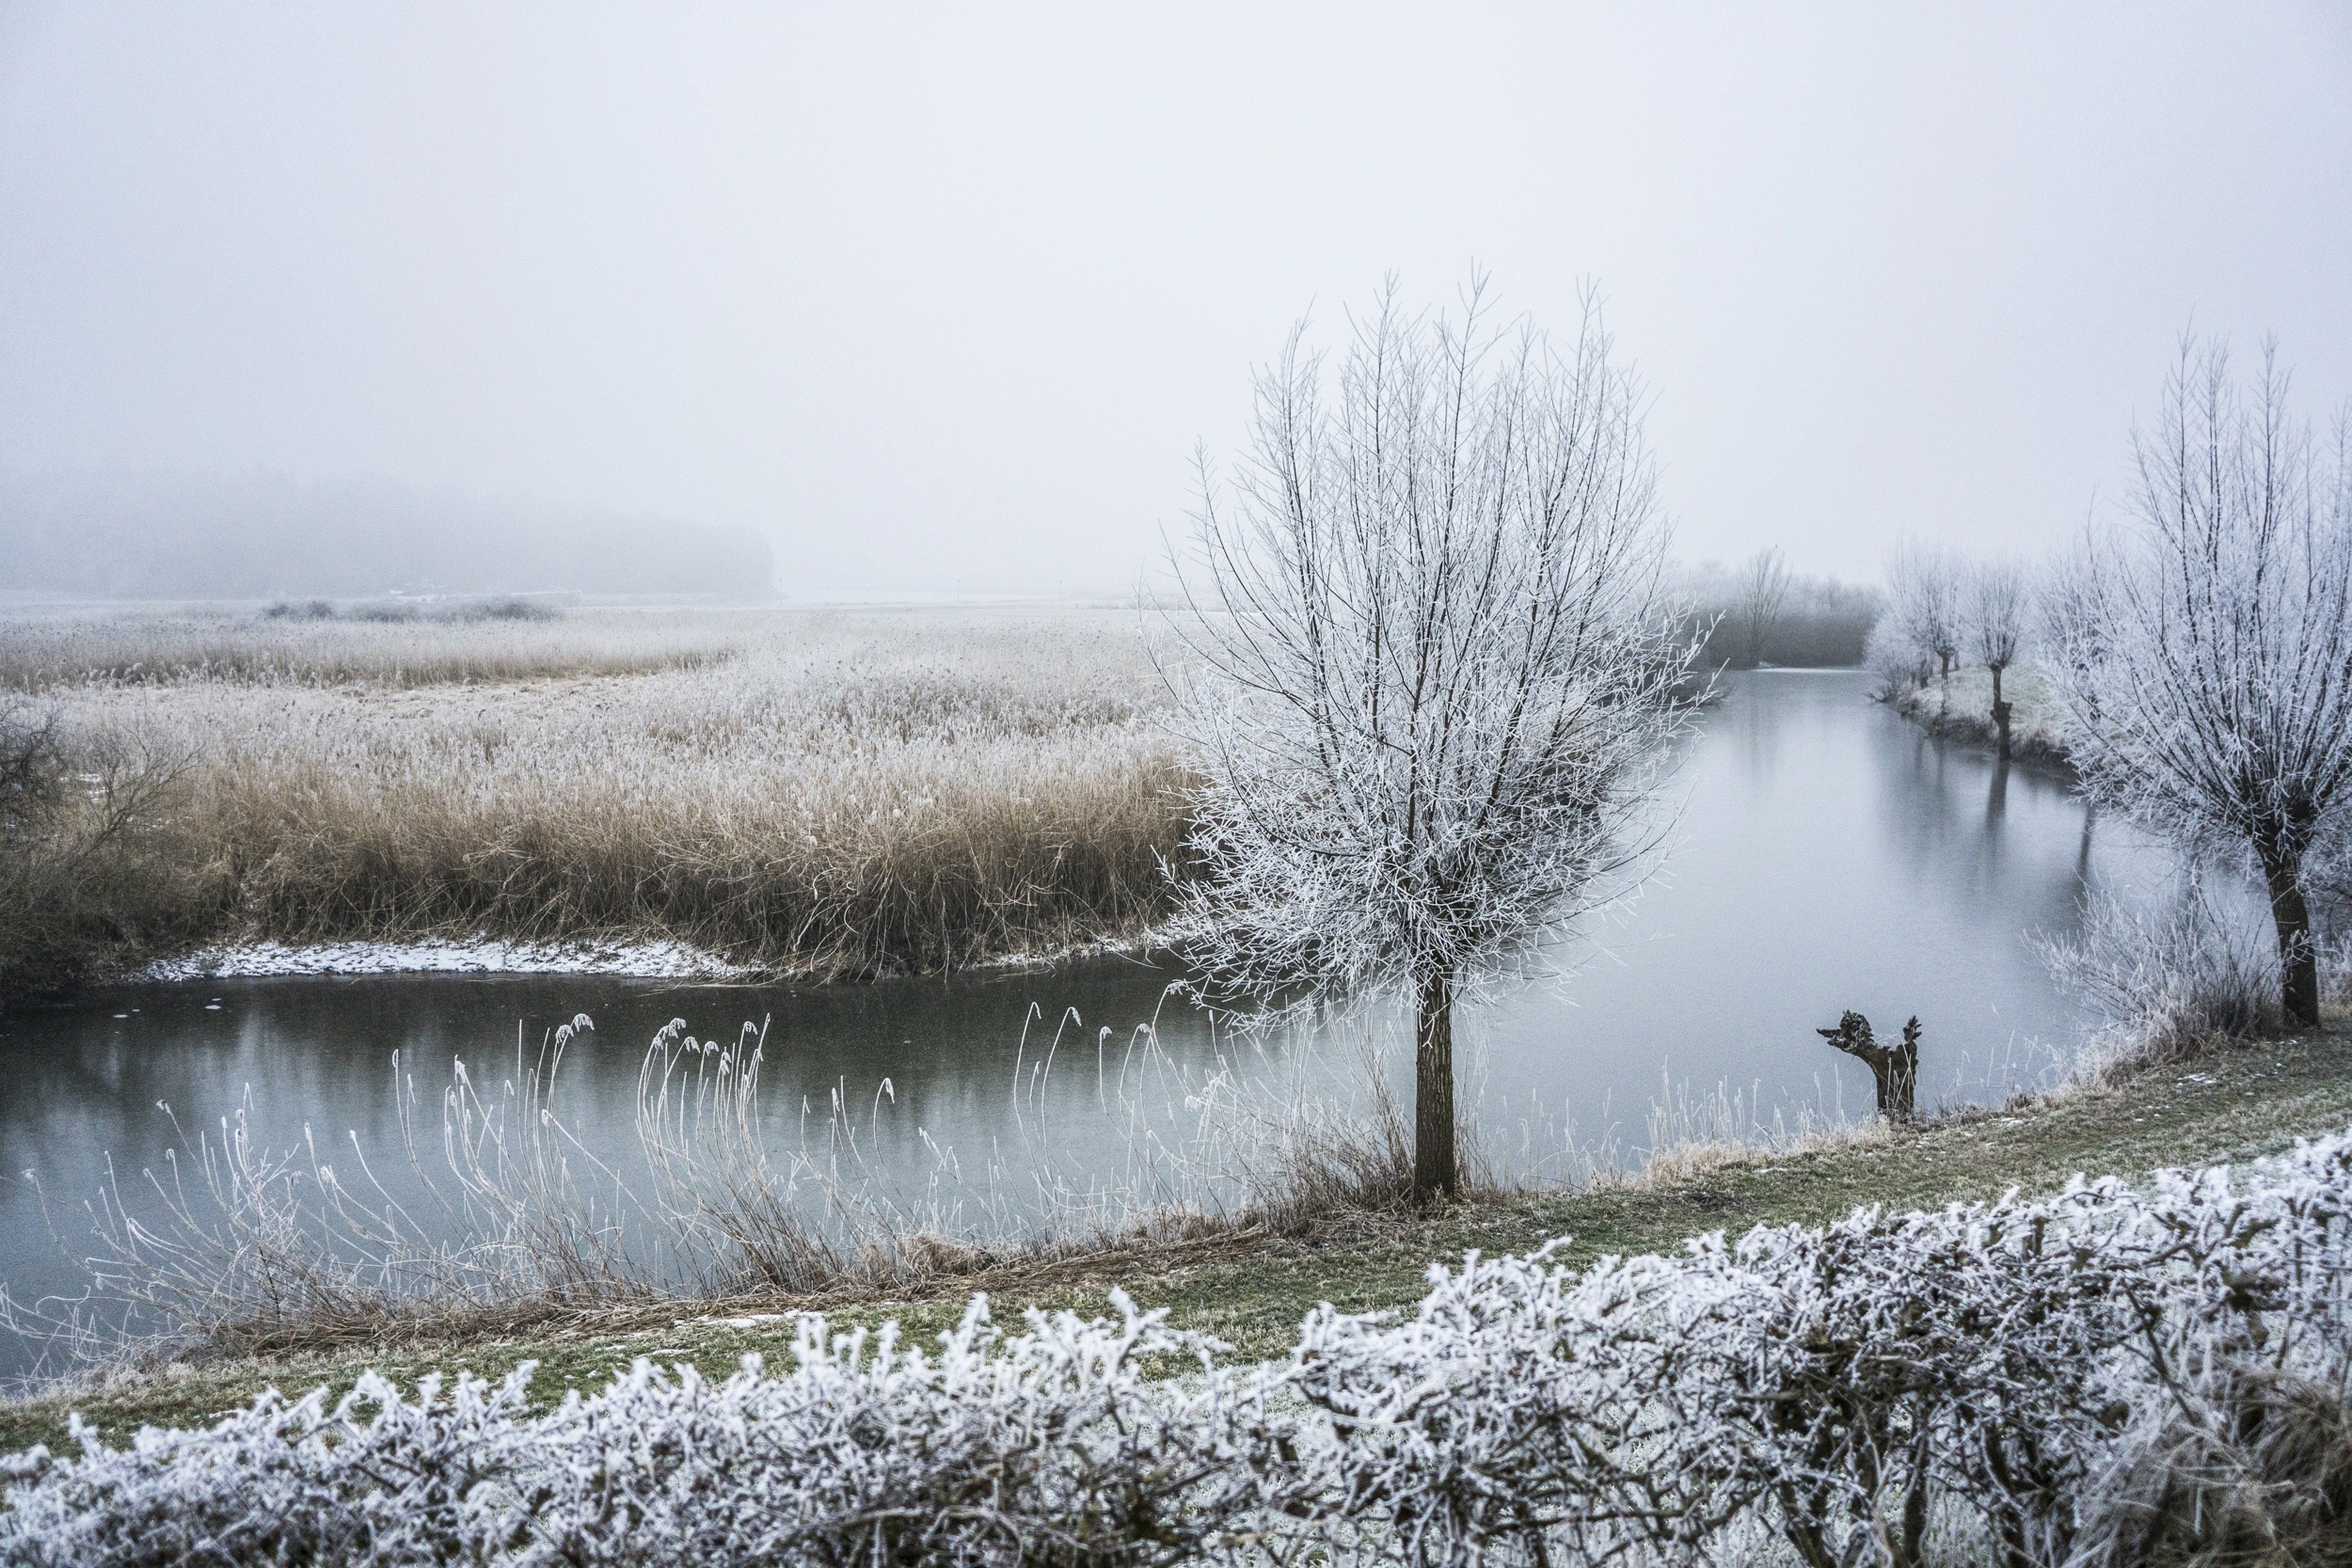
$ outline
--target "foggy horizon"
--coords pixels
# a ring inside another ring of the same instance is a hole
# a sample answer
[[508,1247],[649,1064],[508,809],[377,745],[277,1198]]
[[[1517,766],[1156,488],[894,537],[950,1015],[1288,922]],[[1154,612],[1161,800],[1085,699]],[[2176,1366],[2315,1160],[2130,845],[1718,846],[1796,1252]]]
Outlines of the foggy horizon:
[[2037,552],[2122,483],[2131,420],[2151,407],[2183,330],[2224,334],[2247,356],[2275,332],[2305,413],[2324,421],[2352,390],[2352,12],[2324,6],[1994,8],[1935,18],[1836,7],[1709,13],[1493,11],[1444,32],[1408,11],[1205,11],[1153,19],[1035,7],[1003,17],[818,12],[217,7],[181,12],[15,4],[0,16],[0,471],[407,489],[475,503],[758,531],[787,598],[1125,594],[1190,512],[1195,445],[1228,461],[1248,413],[1249,379],[1303,314],[1328,342],[1392,272],[1412,302],[1448,306],[1475,263],[1507,312],[1571,335],[1581,287],[1599,289],[1621,353],[1645,378],[1678,557],[1694,564],[1779,545],[1799,571],[1871,581],[1899,535]]

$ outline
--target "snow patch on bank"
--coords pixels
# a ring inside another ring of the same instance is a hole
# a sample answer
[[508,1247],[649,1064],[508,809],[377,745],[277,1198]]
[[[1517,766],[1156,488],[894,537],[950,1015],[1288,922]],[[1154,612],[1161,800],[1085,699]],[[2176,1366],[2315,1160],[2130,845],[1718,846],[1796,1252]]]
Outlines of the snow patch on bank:
[[1167,945],[1164,932],[1156,928],[1139,935],[1094,939],[1066,943],[1050,948],[1020,951],[977,960],[963,966],[972,971],[1044,969],[1084,959],[1104,957],[1141,957]]
[[261,942],[222,945],[151,963],[134,976],[145,982],[292,975],[362,975],[405,974],[595,974],[652,978],[728,978],[748,976],[755,972],[691,944],[673,941],[532,942],[469,939],[405,942],[353,942],[298,944]]

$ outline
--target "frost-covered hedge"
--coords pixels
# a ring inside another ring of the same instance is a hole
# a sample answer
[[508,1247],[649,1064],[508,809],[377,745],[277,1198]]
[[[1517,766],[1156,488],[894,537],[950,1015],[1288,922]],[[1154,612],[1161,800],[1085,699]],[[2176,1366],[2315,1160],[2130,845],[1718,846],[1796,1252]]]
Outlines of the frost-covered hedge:
[[1677,1256],[1603,1259],[1580,1273],[1538,1254],[1433,1270],[1431,1292],[1409,1317],[1314,1312],[1286,1362],[1229,1368],[1214,1345],[1115,1299],[1115,1319],[1031,1315],[1025,1333],[1001,1336],[979,1303],[934,1352],[804,1321],[787,1371],[752,1362],[720,1384],[643,1364],[602,1393],[529,1415],[522,1382],[425,1384],[413,1400],[373,1379],[337,1404],[267,1397],[207,1432],[146,1432],[126,1450],[82,1436],[80,1455],[10,1460],[0,1560],[26,1563],[1105,1564],[1160,1565],[1311,1556],[1403,1562],[1788,1560],[1818,1565],[1919,1561],[1941,1535],[1971,1560],[2130,1564],[2318,1539],[2352,1528],[2351,1136],[2302,1148],[2244,1181],[2222,1170],[2163,1177],[2145,1189],[2078,1180],[2060,1196],[1702,1240]]

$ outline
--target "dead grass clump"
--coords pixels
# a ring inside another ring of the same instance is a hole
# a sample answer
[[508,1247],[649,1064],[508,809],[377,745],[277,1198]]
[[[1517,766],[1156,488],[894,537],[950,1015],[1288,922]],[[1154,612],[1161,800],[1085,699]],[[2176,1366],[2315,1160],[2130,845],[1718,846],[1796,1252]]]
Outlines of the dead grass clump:
[[2267,933],[2258,922],[2235,914],[2217,904],[2200,878],[2190,877],[2166,905],[2153,910],[2132,907],[2111,894],[2096,894],[2088,905],[2080,936],[2042,943],[2057,979],[2099,1022],[2073,1070],[2075,1080],[2091,1085],[2112,1084],[2149,1068],[2191,1057],[2219,1042],[2269,1037],[2283,1027],[2276,960]]
[[2292,1369],[2229,1360],[2197,1380],[2144,1431],[2127,1434],[2120,1463],[2099,1486],[2098,1506],[2088,1511],[2095,1533],[2076,1560],[2088,1568],[2340,1568],[2352,1562],[2352,1390]]
[[[1414,1212],[1412,1128],[1375,1061],[1367,1057],[1356,1078],[1362,1104],[1343,1107],[1327,1097],[1232,1096],[1227,1106],[1226,1142],[1235,1150],[1244,1205],[1254,1219],[1279,1234],[1306,1235],[1336,1217],[1401,1216]],[[1456,1148],[1475,1164],[1483,1148],[1468,1126],[1457,1129]],[[1465,1175],[1459,1189],[1464,1201],[1476,1202],[1487,1184]]]
[[[1195,1117],[1184,1154],[1199,1195],[1210,1195],[1215,1212],[1190,1228],[1183,1206],[1169,1207],[1154,1217],[1155,1235],[1184,1240],[1208,1227],[1242,1226],[1274,1235],[1303,1238],[1340,1226],[1413,1220],[1427,1210],[1413,1193],[1414,1142],[1409,1114],[1392,1087],[1389,1063],[1375,1039],[1365,1039],[1351,1058],[1333,1069],[1320,1053],[1305,1053],[1284,1068],[1263,1062],[1246,1069],[1238,1053],[1206,1081],[1177,1085]],[[1472,1207],[1506,1202],[1534,1189],[1506,1169],[1469,1100],[1458,1101],[1455,1143],[1459,1171],[1453,1204]]]

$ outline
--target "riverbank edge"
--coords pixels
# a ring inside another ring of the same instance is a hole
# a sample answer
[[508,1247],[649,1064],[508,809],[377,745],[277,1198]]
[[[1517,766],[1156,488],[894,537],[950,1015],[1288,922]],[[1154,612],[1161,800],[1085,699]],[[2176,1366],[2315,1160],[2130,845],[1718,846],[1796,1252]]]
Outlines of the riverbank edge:
[[[1907,688],[1881,694],[1878,700],[1933,738],[1960,743],[1989,752],[1997,751],[1998,730],[1989,715],[1971,711],[1953,712],[1940,703],[1935,711],[1929,711],[1929,700],[1935,688]],[[2042,729],[2011,730],[2011,762],[2040,768],[2074,779],[2078,775],[2064,742]]]
[[2246,1161],[2352,1124],[2352,1037],[2339,1019],[2327,1030],[2287,1040],[2224,1046],[2103,1085],[2070,1085],[1992,1109],[1946,1114],[1902,1132],[1868,1127],[1791,1149],[1718,1148],[1683,1152],[1639,1179],[1457,1209],[1432,1218],[1331,1217],[1303,1236],[1245,1230],[1016,1269],[941,1278],[930,1294],[893,1300],[747,1298],[587,1312],[532,1333],[468,1342],[421,1342],[123,1371],[0,1403],[0,1452],[64,1440],[70,1410],[116,1441],[144,1425],[194,1426],[212,1422],[265,1388],[343,1390],[370,1368],[407,1386],[433,1372],[499,1376],[525,1361],[537,1362],[533,1400],[551,1404],[568,1388],[597,1388],[641,1356],[723,1375],[747,1354],[787,1357],[798,1313],[819,1308],[843,1326],[894,1321],[920,1339],[952,1327],[974,1291],[986,1291],[1000,1322],[1028,1307],[1101,1312],[1112,1286],[1252,1357],[1282,1354],[1304,1314],[1322,1300],[1351,1311],[1398,1307],[1419,1299],[1432,1260],[1519,1251],[1569,1235],[1565,1260],[1669,1250],[1693,1235],[1766,1224],[1821,1224],[1867,1204],[1908,1210],[2057,1188],[2076,1172],[2138,1177],[2160,1167]]

